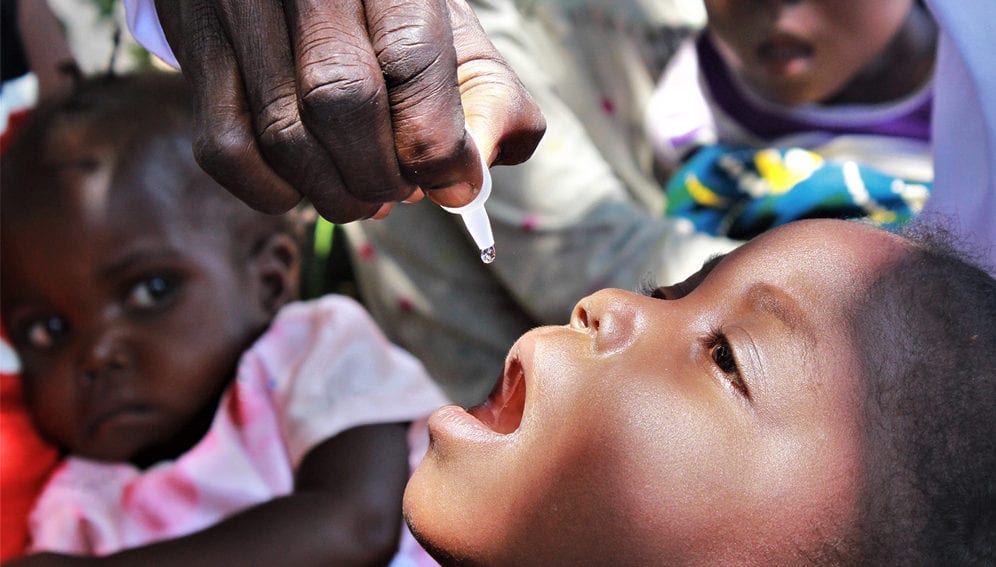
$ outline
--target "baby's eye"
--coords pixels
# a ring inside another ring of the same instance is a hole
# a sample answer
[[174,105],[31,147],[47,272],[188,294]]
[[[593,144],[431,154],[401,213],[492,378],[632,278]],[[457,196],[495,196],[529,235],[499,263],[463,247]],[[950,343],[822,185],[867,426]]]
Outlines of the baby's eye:
[[640,290],[642,294],[656,299],[671,300],[675,300],[680,299],[692,293],[707,277],[726,255],[724,254],[710,257],[703,265],[699,271],[680,282],[665,286],[658,286],[650,279],[641,283]]
[[680,290],[676,291],[674,286],[662,286],[654,289],[647,294],[652,298],[664,300],[671,300],[681,297]]
[[53,347],[57,341],[67,333],[68,329],[68,324],[62,317],[56,316],[50,316],[32,322],[27,325],[24,335],[27,343],[33,348],[41,350],[47,349]]
[[126,303],[129,307],[141,309],[147,309],[155,307],[170,299],[175,293],[177,288],[177,280],[170,277],[156,276],[141,280],[134,284],[128,292],[126,299]]
[[643,295],[656,299],[667,300],[672,300],[677,299],[687,294],[681,288],[681,284],[677,284],[672,286],[658,286],[651,282],[644,282],[640,287],[638,291]]
[[710,340],[710,356],[717,367],[722,372],[728,377],[732,385],[744,395],[749,395],[749,392],[739,370],[733,349],[725,335],[716,333]]
[[719,343],[714,346],[711,355],[714,361],[720,369],[722,371],[727,374],[732,374],[738,371],[732,349],[724,338]]

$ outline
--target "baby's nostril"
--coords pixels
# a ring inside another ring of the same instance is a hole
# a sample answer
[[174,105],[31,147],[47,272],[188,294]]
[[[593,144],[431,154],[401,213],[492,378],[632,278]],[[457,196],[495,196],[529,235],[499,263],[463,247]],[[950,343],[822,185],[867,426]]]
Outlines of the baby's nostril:
[[592,324],[592,326],[593,330],[597,331],[599,330],[599,326],[600,324],[598,319],[595,319]]
[[578,323],[581,328],[588,328],[589,324],[586,310],[582,307],[579,307],[577,311],[577,317]]

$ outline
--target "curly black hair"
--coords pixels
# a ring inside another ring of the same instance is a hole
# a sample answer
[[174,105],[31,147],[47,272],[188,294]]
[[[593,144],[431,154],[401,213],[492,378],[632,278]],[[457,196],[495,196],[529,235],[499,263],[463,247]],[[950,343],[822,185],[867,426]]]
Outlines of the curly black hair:
[[279,229],[301,240],[301,216],[296,214],[270,215],[255,211],[232,195],[200,169],[193,156],[193,100],[187,84],[178,72],[144,71],[124,75],[97,75],[83,79],[69,95],[41,103],[19,132],[0,163],[4,216],[16,214],[17,207],[45,206],[61,198],[57,193],[67,177],[94,171],[99,167],[109,170],[115,183],[128,184],[130,190],[143,190],[152,198],[182,208],[182,217],[193,229],[225,231],[243,238],[260,238]]
[[866,377],[867,454],[865,474],[864,508],[855,539],[858,563],[868,565],[996,565],[996,280],[972,259],[959,251],[957,243],[939,222],[920,222],[904,234],[911,244],[908,252],[893,262],[868,290],[851,315],[856,346],[864,363]]

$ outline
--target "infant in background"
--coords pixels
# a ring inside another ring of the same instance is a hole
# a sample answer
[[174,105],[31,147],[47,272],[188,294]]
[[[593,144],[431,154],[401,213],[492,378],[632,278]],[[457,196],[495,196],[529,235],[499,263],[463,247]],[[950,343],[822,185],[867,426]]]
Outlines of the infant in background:
[[769,228],[795,219],[817,217],[862,218],[877,225],[897,229],[922,210],[933,183],[930,137],[934,63],[936,56],[937,26],[926,7],[916,0],[772,2],[705,0],[708,22],[704,31],[684,44],[663,75],[648,107],[648,127],[661,177],[668,181],[668,214],[691,219],[700,231],[746,240]]
[[412,465],[425,452],[424,417],[446,401],[417,360],[387,341],[359,304],[341,295],[297,302],[299,254],[294,216],[270,216],[252,210],[214,182],[195,164],[191,149],[191,103],[179,74],[156,74],[90,79],[69,97],[37,109],[2,163],[2,317],[21,362],[26,402],[41,433],[68,455],[41,494],[31,521],[33,551],[24,564],[61,564],[71,559],[62,554],[101,556],[134,564],[326,564],[339,562],[412,564],[429,559],[403,528],[400,499]]

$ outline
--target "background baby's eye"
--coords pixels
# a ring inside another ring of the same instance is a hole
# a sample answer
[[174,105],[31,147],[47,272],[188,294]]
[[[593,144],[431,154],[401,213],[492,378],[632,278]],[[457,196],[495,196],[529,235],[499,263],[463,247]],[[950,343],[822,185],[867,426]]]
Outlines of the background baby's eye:
[[129,291],[126,302],[129,306],[137,308],[149,308],[157,306],[171,297],[175,292],[177,285],[176,279],[167,277],[157,276],[144,279],[136,283]]
[[665,300],[669,299],[667,292],[667,288],[663,287],[657,287],[649,292],[648,295],[652,298]]
[[39,319],[32,322],[26,327],[25,336],[26,342],[32,347],[38,349],[44,349],[51,348],[68,330],[68,326],[66,322],[63,318],[56,316]]
[[677,300],[687,296],[695,288],[686,280],[672,285],[660,288],[659,294],[662,299],[671,300]]
[[655,299],[668,300],[672,300],[677,299],[685,295],[682,291],[679,284],[671,286],[658,286],[651,284],[643,284],[639,290],[641,294]]

